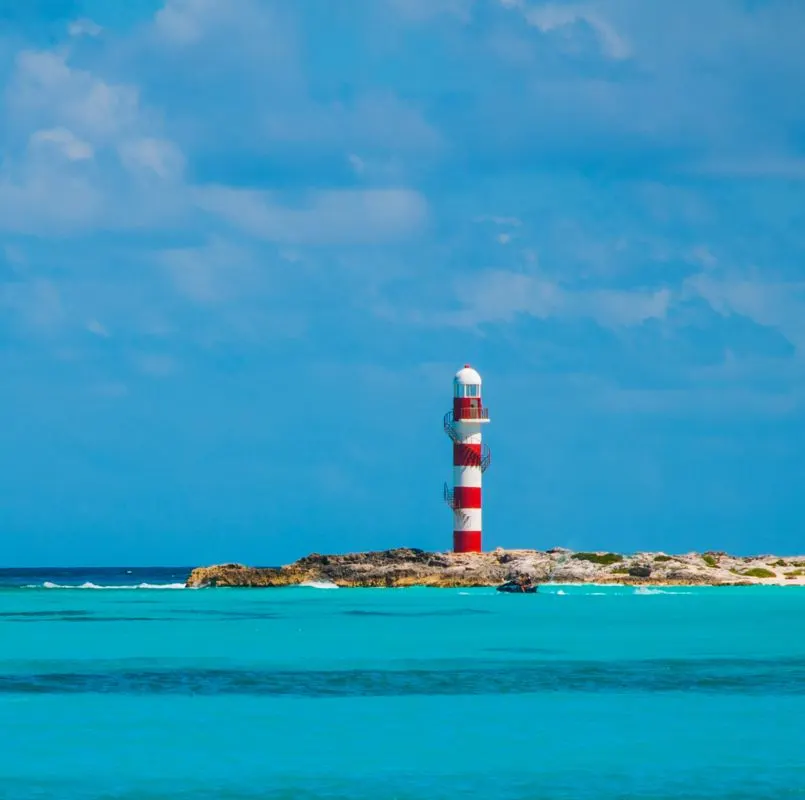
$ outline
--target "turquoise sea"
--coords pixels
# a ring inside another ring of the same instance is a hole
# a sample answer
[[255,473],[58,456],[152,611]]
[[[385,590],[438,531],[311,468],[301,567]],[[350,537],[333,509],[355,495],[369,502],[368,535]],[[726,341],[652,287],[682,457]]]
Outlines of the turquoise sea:
[[784,587],[641,590],[619,587],[544,586],[538,595],[502,595],[490,590],[351,590],[308,587],[269,590],[181,589],[187,569],[82,571],[0,571],[0,799],[39,800],[194,798],[597,798],[805,798],[805,589]]

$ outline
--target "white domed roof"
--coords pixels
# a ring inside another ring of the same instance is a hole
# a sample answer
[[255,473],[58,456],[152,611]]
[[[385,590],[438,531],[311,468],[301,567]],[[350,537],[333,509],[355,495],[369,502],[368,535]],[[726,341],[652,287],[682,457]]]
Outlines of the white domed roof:
[[482,382],[481,377],[477,371],[468,365],[464,365],[462,369],[457,372],[454,379],[456,383],[465,385],[468,384],[480,385]]

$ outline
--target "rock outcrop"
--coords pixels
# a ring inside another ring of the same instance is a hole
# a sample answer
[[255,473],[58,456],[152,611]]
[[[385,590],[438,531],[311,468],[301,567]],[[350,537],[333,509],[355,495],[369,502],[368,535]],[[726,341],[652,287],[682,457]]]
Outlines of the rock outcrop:
[[805,585],[805,556],[779,558],[775,556],[738,557],[712,551],[701,554],[669,555],[662,553],[639,553],[628,555],[607,552],[579,553],[560,548],[545,551],[500,549],[484,553],[460,554],[449,552],[429,552],[417,549],[401,548],[392,550],[332,555],[311,554],[290,564],[278,567],[251,567],[239,564],[225,564],[193,569],[186,584],[190,587],[278,587],[325,581],[341,587],[473,587],[494,586],[526,575],[535,582],[652,585],[750,585],[754,584]]

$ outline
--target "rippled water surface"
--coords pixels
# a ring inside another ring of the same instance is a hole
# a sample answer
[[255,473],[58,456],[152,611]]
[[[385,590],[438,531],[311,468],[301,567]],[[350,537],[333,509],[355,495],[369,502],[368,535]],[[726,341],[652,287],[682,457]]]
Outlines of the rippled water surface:
[[540,595],[502,595],[489,590],[332,590],[312,587],[271,590],[183,590],[186,570],[0,572],[0,798],[120,798],[454,798],[805,798],[805,589],[782,587],[652,590],[610,587],[542,587]]

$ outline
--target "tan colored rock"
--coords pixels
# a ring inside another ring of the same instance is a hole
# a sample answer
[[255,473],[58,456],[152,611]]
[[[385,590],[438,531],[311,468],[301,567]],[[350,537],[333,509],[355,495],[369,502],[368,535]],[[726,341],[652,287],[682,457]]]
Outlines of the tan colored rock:
[[460,587],[497,586],[509,580],[527,576],[537,583],[589,583],[643,585],[740,585],[763,584],[805,585],[805,562],[805,556],[780,558],[776,556],[738,557],[712,551],[701,554],[669,555],[662,553],[640,553],[625,555],[604,552],[577,553],[557,547],[547,551],[498,549],[484,553],[460,554],[449,552],[429,552],[408,547],[393,550],[329,555],[312,554],[282,567],[258,568],[235,563],[195,568],[186,582],[189,587],[223,586],[230,587],[280,587],[312,582],[330,582],[341,587],[405,587],[409,586]]

